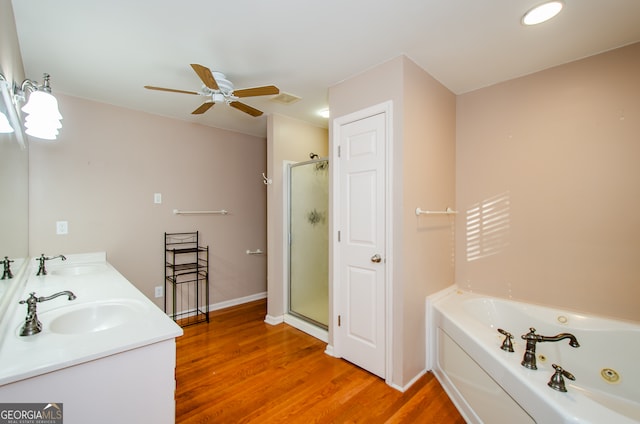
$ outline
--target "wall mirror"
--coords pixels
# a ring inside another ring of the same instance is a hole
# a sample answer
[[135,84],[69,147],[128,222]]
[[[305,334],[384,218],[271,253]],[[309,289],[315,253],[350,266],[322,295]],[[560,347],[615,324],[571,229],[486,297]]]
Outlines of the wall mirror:
[[[11,122],[14,129],[14,133],[0,133],[0,260],[6,256],[15,260],[27,259],[28,252],[28,146],[20,141],[26,140],[20,124]],[[0,298],[14,280],[0,280]],[[2,96],[0,96],[0,111],[6,115],[9,107],[14,105],[7,105]],[[11,263],[13,272],[18,271],[18,262]]]

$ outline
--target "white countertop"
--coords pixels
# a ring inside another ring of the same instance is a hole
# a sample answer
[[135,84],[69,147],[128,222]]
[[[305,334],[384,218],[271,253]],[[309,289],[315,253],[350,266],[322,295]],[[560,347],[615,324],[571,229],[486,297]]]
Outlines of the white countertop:
[[[184,333],[178,325],[107,262],[105,253],[68,255],[66,262],[59,259],[48,261],[46,265],[48,274],[44,276],[35,276],[38,268],[35,258],[26,270],[25,282],[22,288],[16,290],[10,305],[5,312],[0,331],[0,386],[31,377],[180,336]],[[108,329],[72,332],[64,335],[51,329],[51,324],[58,315],[105,304],[125,306],[126,316],[116,317],[123,322]],[[67,289],[77,295],[75,300],[69,301],[65,295],[37,304],[37,314],[42,326],[42,332],[31,336],[20,336],[19,331],[25,320],[27,309],[26,304],[18,304],[18,301],[27,299],[30,293],[35,292],[36,297],[49,296]]]

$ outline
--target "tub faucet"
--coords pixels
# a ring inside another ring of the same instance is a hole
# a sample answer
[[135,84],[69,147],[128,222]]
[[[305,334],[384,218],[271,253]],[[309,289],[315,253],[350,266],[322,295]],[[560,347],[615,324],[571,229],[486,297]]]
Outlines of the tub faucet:
[[13,274],[10,268],[10,264],[15,261],[10,259],[6,256],[5,255],[4,260],[0,261],[3,265],[3,274],[1,278],[2,280],[7,279],[11,279],[13,278]]
[[548,386],[555,390],[562,392],[567,392],[566,385],[564,380],[564,376],[565,377],[571,380],[576,381],[575,376],[556,364],[551,364],[555,370],[555,372],[548,383],[547,382]]
[[514,350],[512,342],[513,337],[512,334],[500,328],[496,330],[501,334],[505,336],[505,338],[502,343],[501,348],[503,350],[509,352],[514,352]]
[[38,276],[43,275],[47,275],[47,272],[45,266],[45,261],[54,259],[59,258],[63,261],[67,260],[66,259],[65,255],[60,255],[52,257],[45,257],[43,253],[39,258],[36,258],[37,261],[39,261],[39,267],[38,271],[36,275]]
[[36,297],[34,292],[30,293],[29,299],[19,301],[20,304],[27,304],[27,315],[24,323],[20,331],[20,336],[30,336],[39,333],[42,329],[42,325],[37,316],[37,303],[47,301],[60,296],[67,295],[69,301],[76,299],[75,294],[70,291],[62,291],[46,297]]
[[530,328],[530,332],[520,337],[526,341],[526,347],[524,357],[521,365],[529,369],[535,370],[537,369],[536,360],[536,343],[541,342],[556,342],[565,339],[569,339],[569,345],[576,348],[580,346],[575,336],[569,333],[561,333],[555,336],[543,336],[535,334],[535,328]]

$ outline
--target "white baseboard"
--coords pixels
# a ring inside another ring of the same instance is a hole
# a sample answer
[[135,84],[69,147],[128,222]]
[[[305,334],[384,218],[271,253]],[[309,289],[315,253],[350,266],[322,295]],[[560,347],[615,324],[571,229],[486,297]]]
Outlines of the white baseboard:
[[426,374],[427,370],[423,370],[415,376],[410,382],[403,386],[399,386],[395,384],[389,384],[391,387],[399,391],[404,393],[406,391],[417,381],[423,376]]
[[271,325],[276,325],[280,324],[284,322],[284,316],[282,315],[278,316],[274,316],[270,315],[267,314],[265,318],[264,322]]
[[209,305],[209,312],[222,309],[258,300],[267,298],[267,292],[262,292],[251,295],[239,298],[229,300],[215,303]]
[[[263,299],[267,297],[267,292],[263,292],[239,298],[229,300],[212,304],[209,304],[209,312],[243,304],[251,302],[257,300]],[[197,315],[198,313],[202,313],[201,310],[191,309],[190,310],[180,311],[175,315],[181,318],[189,317]]]
[[331,344],[327,344],[325,351],[325,355],[326,354],[329,356],[336,358],[336,357],[333,345]]

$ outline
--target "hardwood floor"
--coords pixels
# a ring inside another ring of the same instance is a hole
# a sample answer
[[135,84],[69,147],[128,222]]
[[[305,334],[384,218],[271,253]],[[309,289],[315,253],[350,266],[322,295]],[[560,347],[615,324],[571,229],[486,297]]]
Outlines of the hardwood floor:
[[176,424],[206,423],[413,423],[465,423],[432,373],[425,375],[406,392],[402,393],[387,386],[384,381],[345,361],[324,354],[326,344],[283,323],[274,327],[263,322],[266,312],[266,301],[262,300],[210,313],[210,322],[184,328],[184,335],[177,340],[176,395]]

